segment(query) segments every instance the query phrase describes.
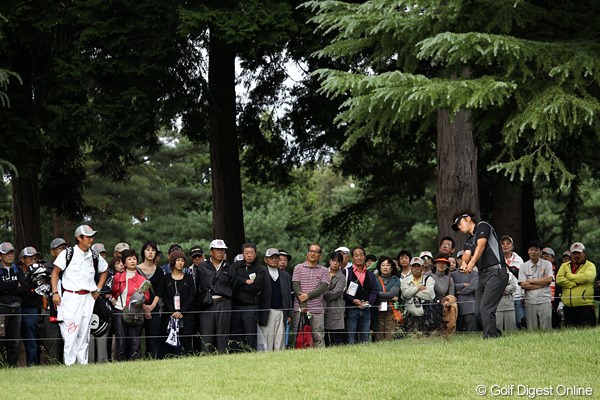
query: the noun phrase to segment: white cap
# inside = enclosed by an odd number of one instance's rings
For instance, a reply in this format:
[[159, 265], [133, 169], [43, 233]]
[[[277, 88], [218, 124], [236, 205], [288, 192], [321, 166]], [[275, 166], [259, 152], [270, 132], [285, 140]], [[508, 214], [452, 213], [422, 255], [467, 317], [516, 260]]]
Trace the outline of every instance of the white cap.
[[422, 266], [424, 265], [424, 261], [419, 257], [414, 257], [410, 260], [410, 264], [411, 266], [415, 264]]
[[116, 245], [115, 246], [114, 251], [117, 252], [121, 253], [125, 251], [130, 249], [130, 247], [127, 243], [123, 242], [121, 242]]
[[11, 251], [13, 251], [15, 250], [12, 244], [8, 242], [4, 242], [0, 244], [0, 253], [2, 254], [6, 254]]
[[209, 244], [210, 249], [228, 249], [228, 248], [225, 243], [222, 239], [215, 239]]
[[550, 255], [554, 257], [555, 256], [555, 252], [553, 251], [554, 250], [548, 247], [546, 247], [542, 249], [542, 253], [545, 253]]
[[94, 236], [97, 232], [92, 229], [89, 225], [80, 225], [75, 231], [74, 236], [77, 237], [82, 235], [85, 236]]
[[427, 251], [424, 251], [420, 253], [419, 257], [421, 258], [426, 257], [431, 257], [429, 258], [433, 259], [433, 256], [431, 252]]
[[275, 255], [279, 255], [279, 251], [275, 248], [270, 248], [266, 250], [265, 257], [270, 257]]
[[350, 252], [349, 248], [344, 246], [341, 246], [336, 249], [335, 248], [335, 252], [342, 252], [346, 254], [350, 254]]
[[20, 252], [19, 258], [36, 255], [41, 256], [41, 255], [34, 247], [30, 246], [26, 247]]
[[581, 252], [585, 251], [585, 246], [580, 242], [576, 242], [571, 245], [570, 250], [571, 253], [576, 252]]
[[462, 257], [464, 254], [464, 250], [461, 250], [457, 252], [456, 257], [457, 258], [462, 258]]
[[68, 243], [62, 238], [54, 238], [50, 244], [50, 248], [51, 250], [56, 248], [62, 245], [66, 245]]
[[100, 243], [94, 243], [96, 244], [92, 245], [92, 250], [94, 250], [98, 252], [98, 253], [107, 252], [105, 247], [104, 244]]

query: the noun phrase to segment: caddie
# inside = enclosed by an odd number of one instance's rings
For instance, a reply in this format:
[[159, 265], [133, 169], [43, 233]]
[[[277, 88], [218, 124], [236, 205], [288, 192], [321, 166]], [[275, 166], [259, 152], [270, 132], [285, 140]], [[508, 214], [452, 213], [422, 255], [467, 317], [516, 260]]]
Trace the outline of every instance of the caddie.
[[[57, 305], [57, 318], [60, 322], [61, 335], [64, 341], [64, 365], [73, 365], [76, 361], [82, 364], [88, 364], [88, 349], [90, 330], [90, 323], [96, 298], [100, 295], [100, 291], [106, 281], [108, 264], [97, 252], [91, 249], [96, 233], [89, 225], [81, 225], [75, 231], [76, 245], [61, 252], [54, 262], [51, 281], [52, 287], [52, 302]], [[59, 292], [59, 279], [61, 279], [61, 289]]]

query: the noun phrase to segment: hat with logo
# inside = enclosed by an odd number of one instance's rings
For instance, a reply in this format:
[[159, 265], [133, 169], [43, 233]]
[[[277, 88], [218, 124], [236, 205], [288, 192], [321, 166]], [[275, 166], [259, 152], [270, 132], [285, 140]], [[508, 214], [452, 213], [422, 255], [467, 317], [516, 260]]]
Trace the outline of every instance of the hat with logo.
[[68, 243], [62, 238], [56, 238], [52, 240], [50, 244], [50, 248], [51, 250], [56, 248], [62, 245], [67, 245]]
[[98, 252], [98, 253], [102, 253], [102, 252], [106, 253], [107, 252], [104, 244], [100, 243], [94, 243], [96, 244], [92, 245], [92, 250], [94, 250]]
[[427, 257], [431, 258], [432, 260], [433, 258], [433, 256], [431, 252], [427, 251], [422, 251], [424, 252], [421, 252], [419, 256], [421, 259]]
[[75, 231], [74, 235], [75, 237], [84, 236], [94, 236], [97, 232], [92, 229], [89, 225], [80, 225]]
[[456, 232], [460, 231], [459, 230], [458, 224], [462, 218], [470, 217], [471, 215], [467, 213], [461, 213], [455, 217], [451, 226], [452, 230]]
[[335, 248], [335, 252], [342, 252], [346, 254], [350, 254], [350, 252], [349, 248], [344, 246], [341, 246], [336, 249]]
[[570, 248], [570, 253], [577, 252], [581, 252], [585, 251], [585, 246], [580, 242], [576, 242], [572, 244]]
[[269, 257], [277, 255], [278, 257], [280, 254], [280, 252], [275, 248], [268, 248], [265, 253], [265, 257]]
[[413, 257], [410, 261], [410, 265], [416, 265], [423, 266], [424, 262], [421, 257]]
[[553, 251], [554, 250], [548, 247], [546, 247], [542, 249], [542, 253], [545, 253], [554, 257], [555, 256], [555, 252]]
[[210, 249], [228, 249], [228, 248], [225, 243], [222, 239], [214, 239], [210, 244]]
[[130, 248], [130, 247], [127, 243], [123, 242], [121, 242], [116, 245], [115, 246], [114, 251], [117, 252], [121, 253], [126, 250], [129, 250]]
[[8, 242], [2, 242], [0, 245], [0, 253], [2, 254], [6, 254], [10, 252], [15, 250], [12, 244]]
[[286, 257], [288, 260], [289, 263], [292, 259], [292, 256], [285, 251], [284, 250], [280, 250], [279, 253], [280, 257], [281, 255], [286, 256]]
[[190, 250], [190, 257], [199, 256], [205, 255], [203, 249], [199, 246], [193, 246]]

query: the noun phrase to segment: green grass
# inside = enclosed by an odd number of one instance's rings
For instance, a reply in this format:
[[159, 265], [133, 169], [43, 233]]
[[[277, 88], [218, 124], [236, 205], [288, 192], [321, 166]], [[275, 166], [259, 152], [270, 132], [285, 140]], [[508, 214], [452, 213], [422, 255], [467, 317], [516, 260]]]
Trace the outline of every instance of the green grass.
[[144, 361], [67, 367], [63, 366], [47, 366], [0, 370], [0, 399], [157, 399], [299, 399], [452, 399], [479, 398], [475, 391], [477, 385], [507, 387], [521, 385], [533, 388], [566, 386], [593, 387], [593, 398], [600, 398], [600, 328], [594, 329], [541, 332], [518, 332], [493, 340], [483, 340], [477, 335], [456, 335], [449, 338], [412, 338], [393, 342], [274, 353], [251, 353], [232, 355], [194, 357], [156, 361]]

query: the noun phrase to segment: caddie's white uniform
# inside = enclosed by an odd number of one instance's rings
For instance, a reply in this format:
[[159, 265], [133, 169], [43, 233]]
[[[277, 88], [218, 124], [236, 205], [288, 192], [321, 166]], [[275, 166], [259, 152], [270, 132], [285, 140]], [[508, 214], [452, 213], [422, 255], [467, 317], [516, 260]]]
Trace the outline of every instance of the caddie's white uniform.
[[[91, 249], [84, 253], [76, 244], [73, 248], [73, 257], [65, 271], [67, 250], [63, 250], [54, 261], [54, 265], [64, 271], [62, 278], [62, 284], [63, 292], [61, 296], [61, 303], [57, 308], [57, 317], [60, 322], [61, 333], [64, 340], [64, 364], [71, 365], [77, 361], [81, 364], [88, 364], [88, 350], [90, 330], [90, 321], [92, 316], [95, 301], [92, 295], [98, 288], [94, 278], [95, 272]], [[108, 264], [103, 258], [99, 256], [98, 267], [98, 272], [102, 273], [107, 270]]]

